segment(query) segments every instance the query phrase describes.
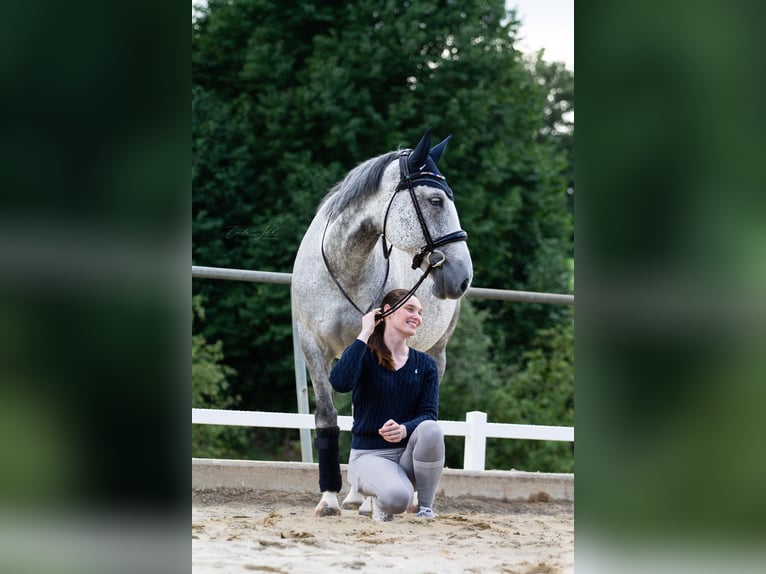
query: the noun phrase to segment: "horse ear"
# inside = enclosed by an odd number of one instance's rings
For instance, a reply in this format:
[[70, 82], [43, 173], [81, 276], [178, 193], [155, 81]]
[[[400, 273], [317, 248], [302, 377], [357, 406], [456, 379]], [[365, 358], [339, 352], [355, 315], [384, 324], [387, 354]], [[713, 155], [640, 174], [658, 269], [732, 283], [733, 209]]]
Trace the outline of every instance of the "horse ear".
[[425, 132], [422, 138], [408, 158], [408, 165], [411, 172], [418, 171], [425, 162], [428, 157], [430, 145], [432, 128], [428, 128]]
[[451, 134], [441, 142], [432, 148], [429, 153], [430, 156], [434, 162], [434, 163], [438, 163], [441, 156], [446, 148], [448, 143], [452, 136]]

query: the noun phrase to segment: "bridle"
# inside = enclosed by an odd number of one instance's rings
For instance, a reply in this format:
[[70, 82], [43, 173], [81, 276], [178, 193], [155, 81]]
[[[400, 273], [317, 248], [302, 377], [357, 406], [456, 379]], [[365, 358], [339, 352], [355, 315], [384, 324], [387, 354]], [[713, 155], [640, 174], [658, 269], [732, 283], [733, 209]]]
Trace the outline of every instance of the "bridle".
[[[410, 173], [408, 159], [413, 150], [407, 149], [399, 152], [400, 181], [393, 193], [386, 210], [381, 238], [381, 242], [386, 265], [386, 274], [382, 284], [375, 298], [370, 304], [366, 311], [362, 311], [343, 288], [335, 275], [330, 268], [324, 249], [324, 240], [329, 222], [329, 218], [322, 237], [321, 249], [324, 262], [329, 274], [345, 298], [363, 315], [372, 310], [374, 304], [381, 296], [389, 275], [390, 265], [390, 257], [393, 247], [388, 245], [386, 234], [387, 220], [394, 200], [399, 192], [405, 189], [409, 192], [426, 244], [413, 256], [412, 269], [418, 269], [425, 259], [427, 267], [417, 282], [404, 297], [386, 311], [375, 317], [381, 319], [395, 312], [404, 305], [420, 286], [432, 270], [443, 265], [447, 257], [438, 248], [453, 242], [466, 241], [468, 236], [467, 232], [461, 229], [442, 236], [434, 240], [431, 236], [420, 205], [414, 190], [416, 184], [438, 187], [446, 193], [449, 199], [453, 201], [453, 195], [443, 175], [422, 169], [425, 165], [418, 172]], [[433, 260], [434, 255], [437, 259]]]

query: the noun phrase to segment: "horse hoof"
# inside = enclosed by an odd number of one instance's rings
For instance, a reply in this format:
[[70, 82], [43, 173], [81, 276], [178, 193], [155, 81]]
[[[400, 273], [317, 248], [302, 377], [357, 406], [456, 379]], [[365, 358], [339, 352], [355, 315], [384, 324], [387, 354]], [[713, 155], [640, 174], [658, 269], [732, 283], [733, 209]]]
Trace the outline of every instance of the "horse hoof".
[[372, 516], [372, 498], [368, 496], [360, 506], [358, 511], [360, 515], [368, 517]]
[[315, 517], [319, 518], [323, 517], [334, 516], [340, 516], [341, 512], [339, 508], [332, 508], [325, 504], [321, 504], [315, 508]]
[[417, 492], [416, 490], [413, 495], [413, 499], [410, 507], [408, 508], [406, 512], [409, 513], [417, 513], [419, 510], [419, 504]]
[[351, 491], [346, 497], [341, 504], [341, 508], [349, 510], [355, 510], [362, 506], [364, 502], [364, 498], [358, 494], [354, 495]]

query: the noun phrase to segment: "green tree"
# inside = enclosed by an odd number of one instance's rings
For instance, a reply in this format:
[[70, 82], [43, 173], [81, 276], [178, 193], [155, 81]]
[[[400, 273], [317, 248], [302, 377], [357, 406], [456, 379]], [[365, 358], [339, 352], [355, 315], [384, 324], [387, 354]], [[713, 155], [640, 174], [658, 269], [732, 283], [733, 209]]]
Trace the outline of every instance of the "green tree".
[[[465, 420], [465, 413], [476, 410], [486, 412], [490, 409], [494, 397], [505, 387], [506, 369], [492, 358], [492, 342], [484, 329], [484, 323], [487, 319], [487, 312], [477, 310], [471, 300], [463, 300], [461, 304], [461, 314], [459, 323], [450, 341], [446, 371], [440, 387], [439, 416], [441, 420]], [[463, 464], [465, 438], [448, 436], [445, 438], [446, 454], [446, 465], [453, 468], [462, 468]]]
[[[524, 424], [563, 426], [574, 426], [574, 323], [571, 319], [558, 326], [541, 330], [536, 337], [532, 348], [524, 352], [525, 365], [523, 370], [510, 373], [510, 385], [493, 389], [490, 404], [486, 411], [490, 421]], [[555, 472], [574, 472], [574, 444], [555, 441], [531, 441], [488, 439], [487, 450], [487, 468], [515, 468], [521, 470]]]
[[[574, 333], [571, 319], [559, 326], [543, 329], [536, 338], [534, 347], [523, 354], [524, 366], [503, 364], [492, 356], [492, 343], [484, 328], [487, 317], [487, 311], [477, 311], [471, 300], [463, 300], [460, 322], [451, 340], [447, 371], [440, 389], [440, 418], [446, 420], [464, 420], [466, 412], [476, 410], [486, 412], [490, 422], [567, 426], [574, 426]], [[518, 469], [553, 472], [573, 472], [573, 453], [571, 444], [561, 442], [488, 439], [486, 453], [486, 467], [492, 469]], [[445, 439], [447, 449], [446, 465], [455, 468], [463, 468], [464, 437], [449, 437]]]
[[[544, 127], [541, 130], [539, 137], [550, 141], [566, 160], [567, 167], [564, 171], [564, 175], [567, 185], [567, 205], [570, 216], [574, 218], [574, 194], [575, 190], [574, 159], [574, 74], [560, 62], [545, 62], [539, 53], [534, 62], [535, 76], [548, 90]], [[571, 250], [571, 257], [574, 258], [574, 243], [572, 235]]]
[[[236, 407], [238, 397], [233, 397], [228, 392], [229, 388], [227, 377], [234, 375], [234, 370], [223, 363], [223, 356], [222, 342], [209, 343], [200, 334], [192, 334], [192, 377], [191, 386], [192, 408], [229, 408]], [[243, 443], [245, 433], [241, 429], [208, 425], [192, 425], [192, 455], [197, 457], [224, 458], [232, 455]], [[205, 317], [202, 296], [193, 296], [192, 301], [193, 322], [203, 321]]]
[[565, 171], [568, 184], [574, 188], [574, 74], [560, 62], [546, 62], [539, 54], [533, 61], [535, 78], [548, 89], [544, 126], [540, 132], [540, 138], [546, 138], [553, 142], [560, 152], [566, 156], [568, 166]]

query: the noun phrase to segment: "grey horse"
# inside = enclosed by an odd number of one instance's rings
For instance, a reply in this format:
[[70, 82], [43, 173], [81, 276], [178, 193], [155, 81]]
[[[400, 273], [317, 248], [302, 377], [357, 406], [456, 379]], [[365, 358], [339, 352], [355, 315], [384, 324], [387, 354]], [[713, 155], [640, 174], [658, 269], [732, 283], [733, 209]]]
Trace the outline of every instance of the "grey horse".
[[[405, 288], [416, 294], [422, 305], [424, 322], [417, 335], [408, 340], [410, 345], [431, 355], [437, 363], [440, 381], [446, 366], [446, 345], [458, 322], [460, 300], [472, 282], [472, 263], [466, 240], [468, 234], [461, 229], [452, 191], [436, 165], [447, 145], [449, 138], [430, 148], [431, 132], [429, 128], [413, 150], [393, 151], [363, 162], [350, 171], [323, 199], [301, 243], [294, 262], [291, 291], [293, 316], [315, 395], [316, 445], [319, 465], [319, 486], [322, 496], [314, 511], [317, 516], [341, 515], [337, 495], [342, 486], [339, 459], [337, 414], [328, 377], [333, 362], [359, 333], [362, 315], [378, 305], [384, 294], [393, 288]], [[361, 500], [353, 487], [344, 504]]]

